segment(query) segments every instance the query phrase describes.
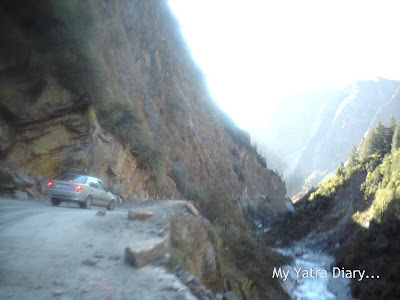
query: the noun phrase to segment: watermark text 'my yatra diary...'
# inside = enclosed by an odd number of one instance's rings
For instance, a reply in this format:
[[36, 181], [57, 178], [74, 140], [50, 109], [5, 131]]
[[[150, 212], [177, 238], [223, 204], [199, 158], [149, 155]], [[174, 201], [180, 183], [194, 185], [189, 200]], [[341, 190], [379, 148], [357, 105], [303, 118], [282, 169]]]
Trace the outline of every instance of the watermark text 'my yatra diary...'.
[[[272, 274], [272, 278], [279, 278], [285, 281], [287, 280], [291, 271], [294, 271], [297, 279], [312, 279], [319, 278], [328, 279], [328, 271], [326, 270], [312, 269], [314, 268], [308, 269], [304, 269], [300, 267], [299, 268], [293, 267], [293, 270], [287, 269], [278, 268], [274, 267]], [[361, 281], [366, 278], [367, 279], [375, 279], [373, 278], [379, 279], [379, 275], [375, 276], [373, 275], [366, 275], [366, 270], [347, 270], [343, 268], [333, 267], [332, 270], [332, 278], [346, 278], [353, 279], [355, 278]]]

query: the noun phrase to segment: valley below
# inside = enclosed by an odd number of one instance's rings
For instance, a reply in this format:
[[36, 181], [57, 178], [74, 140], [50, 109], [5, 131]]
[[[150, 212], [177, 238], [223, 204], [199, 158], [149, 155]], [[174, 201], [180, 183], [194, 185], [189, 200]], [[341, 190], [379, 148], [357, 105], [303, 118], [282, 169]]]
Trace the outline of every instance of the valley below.
[[282, 285], [286, 292], [290, 295], [291, 299], [329, 299], [348, 300], [352, 299], [349, 285], [351, 280], [339, 276], [331, 271], [335, 261], [334, 257], [318, 251], [310, 249], [304, 246], [303, 247], [295, 246], [296, 247], [275, 249], [278, 253], [292, 257], [293, 261], [288, 265], [282, 266], [282, 274], [288, 274], [281, 279]]

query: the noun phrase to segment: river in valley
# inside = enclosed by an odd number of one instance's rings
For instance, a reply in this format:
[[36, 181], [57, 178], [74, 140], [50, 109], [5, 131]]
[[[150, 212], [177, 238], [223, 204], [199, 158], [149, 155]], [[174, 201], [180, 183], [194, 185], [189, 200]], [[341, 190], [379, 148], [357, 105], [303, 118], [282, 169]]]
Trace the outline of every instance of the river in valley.
[[331, 265], [335, 262], [333, 257], [304, 248], [286, 248], [284, 249], [275, 249], [276, 252], [293, 257], [292, 263], [282, 267], [282, 274], [287, 274], [287, 280], [280, 279], [283, 287], [292, 299], [334, 299], [343, 300], [352, 299], [349, 285], [351, 280], [337, 276], [338, 272], [334, 272], [337, 278], [333, 278]]

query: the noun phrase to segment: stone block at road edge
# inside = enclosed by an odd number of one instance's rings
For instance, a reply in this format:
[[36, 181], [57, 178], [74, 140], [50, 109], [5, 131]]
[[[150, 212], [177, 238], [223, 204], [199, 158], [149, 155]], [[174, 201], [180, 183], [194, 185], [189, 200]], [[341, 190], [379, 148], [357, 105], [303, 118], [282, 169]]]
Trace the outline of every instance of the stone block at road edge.
[[137, 268], [140, 268], [150, 263], [156, 259], [162, 257], [166, 252], [168, 247], [168, 243], [166, 239], [160, 238], [154, 238], [144, 241], [138, 242], [127, 247], [125, 251], [125, 259], [132, 265]]
[[153, 216], [153, 212], [143, 210], [131, 209], [130, 209], [128, 213], [128, 219], [131, 220], [138, 220], [143, 221], [152, 217]]

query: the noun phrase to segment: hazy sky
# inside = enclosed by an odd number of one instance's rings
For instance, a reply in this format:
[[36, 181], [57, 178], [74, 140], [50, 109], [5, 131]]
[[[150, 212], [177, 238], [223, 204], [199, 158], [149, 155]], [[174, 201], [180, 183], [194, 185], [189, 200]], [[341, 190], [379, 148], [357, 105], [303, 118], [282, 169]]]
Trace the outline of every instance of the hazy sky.
[[329, 1], [317, 0], [313, 1], [255, 0], [240, 1], [230, 0], [169, 0], [170, 6], [180, 21], [183, 33], [191, 49], [194, 58], [206, 74], [208, 84], [214, 98], [226, 112], [228, 112], [243, 129], [251, 128], [258, 122], [267, 117], [276, 101], [285, 96], [300, 92], [318, 90], [328, 86], [342, 86], [347, 83], [359, 79], [373, 79], [379, 76], [391, 79], [400, 79], [400, 42], [399, 38], [400, 20], [399, 16], [400, 1]]

